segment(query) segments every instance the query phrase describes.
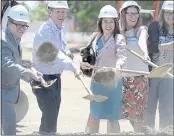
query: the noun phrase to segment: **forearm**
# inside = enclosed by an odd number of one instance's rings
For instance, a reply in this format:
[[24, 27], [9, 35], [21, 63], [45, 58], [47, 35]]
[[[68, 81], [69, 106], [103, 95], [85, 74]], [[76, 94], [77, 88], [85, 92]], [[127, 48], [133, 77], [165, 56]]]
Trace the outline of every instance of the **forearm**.
[[119, 51], [117, 51], [116, 60], [116, 66], [120, 67], [125, 64], [127, 58], [126, 55], [126, 49], [119, 49]]
[[169, 47], [170, 48], [174, 46], [174, 42], [172, 41], [173, 42], [163, 43], [159, 45], [162, 46]]
[[60, 66], [60, 64], [63, 68], [63, 70], [69, 70], [73, 72], [77, 69], [77, 67], [70, 58], [61, 52], [59, 52], [58, 56], [55, 62], [56, 64]]

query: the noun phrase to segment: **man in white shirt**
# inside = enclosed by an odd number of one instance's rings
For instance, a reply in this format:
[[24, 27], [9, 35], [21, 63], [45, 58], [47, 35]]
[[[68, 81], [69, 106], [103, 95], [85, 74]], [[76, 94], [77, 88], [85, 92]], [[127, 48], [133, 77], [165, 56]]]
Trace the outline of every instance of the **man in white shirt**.
[[[33, 62], [36, 69], [43, 74], [43, 76], [46, 81], [50, 80], [57, 79], [55, 83], [49, 87], [45, 89], [42, 85], [41, 87], [37, 89], [33, 88], [33, 92], [35, 95], [37, 99], [39, 107], [42, 112], [41, 124], [40, 126], [39, 133], [42, 134], [52, 134], [56, 133], [57, 129], [57, 121], [61, 99], [61, 77], [60, 77], [63, 70], [72, 70], [77, 78], [81, 73], [81, 72], [75, 65], [69, 57], [73, 57], [66, 45], [64, 30], [63, 23], [66, 17], [67, 11], [69, 8], [67, 2], [68, 1], [49, 1], [48, 4], [48, 10], [49, 18], [40, 28], [36, 34], [34, 38], [32, 56], [33, 54]], [[40, 63], [36, 55], [36, 51], [37, 47], [45, 41], [49, 41], [53, 43], [59, 50], [59, 57], [51, 63], [45, 64]]]

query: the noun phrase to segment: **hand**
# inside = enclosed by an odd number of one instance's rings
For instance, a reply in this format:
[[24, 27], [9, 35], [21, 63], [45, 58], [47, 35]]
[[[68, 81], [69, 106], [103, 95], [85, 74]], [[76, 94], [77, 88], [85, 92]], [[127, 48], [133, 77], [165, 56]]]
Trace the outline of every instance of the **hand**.
[[68, 53], [67, 56], [71, 58], [73, 60], [74, 59], [74, 55], [72, 53]]
[[28, 77], [31, 79], [29, 80], [34, 80], [40, 82], [41, 81], [41, 77], [37, 75], [38, 74], [30, 69], [27, 69]]
[[161, 44], [160, 43], [158, 47], [160, 52], [162, 52], [168, 49], [169, 50], [173, 50], [174, 46], [172, 45], [174, 45], [174, 41], [170, 42]]
[[81, 68], [84, 69], [91, 69], [93, 67], [87, 62], [81, 62], [80, 65]]
[[31, 68], [33, 65], [33, 63], [29, 60], [22, 60], [22, 66], [26, 68]]
[[36, 81], [40, 81], [40, 83], [43, 79], [43, 74], [38, 71], [33, 67], [31, 69], [32, 74], [31, 72], [32, 77], [30, 78], [32, 78]]
[[74, 72], [75, 77], [80, 80], [80, 76], [83, 76], [83, 74], [81, 70], [80, 69], [76, 69]]
[[151, 60], [148, 54], [144, 54], [144, 59], [142, 60], [146, 63], [148, 62], [146, 61], [151, 61]]
[[38, 71], [33, 67], [30, 69], [37, 75], [41, 77], [44, 75]]
[[119, 79], [122, 77], [121, 69], [120, 65], [116, 65], [116, 78]]

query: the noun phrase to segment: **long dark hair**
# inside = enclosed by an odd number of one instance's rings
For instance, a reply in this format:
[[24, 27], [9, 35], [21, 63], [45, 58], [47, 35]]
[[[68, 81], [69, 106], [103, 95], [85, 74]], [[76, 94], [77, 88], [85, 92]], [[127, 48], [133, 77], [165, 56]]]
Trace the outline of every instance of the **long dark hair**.
[[167, 35], [169, 30], [168, 29], [168, 25], [164, 18], [164, 10], [161, 10], [161, 11], [159, 15], [158, 22], [159, 20], [159, 25], [160, 35], [162, 35], [166, 36]]
[[[119, 34], [120, 34], [119, 23], [117, 18], [114, 18], [115, 27], [113, 33], [113, 35], [114, 39], [116, 35]], [[98, 33], [99, 31], [102, 35], [103, 34], [102, 23], [103, 18], [100, 18], [98, 21]]]

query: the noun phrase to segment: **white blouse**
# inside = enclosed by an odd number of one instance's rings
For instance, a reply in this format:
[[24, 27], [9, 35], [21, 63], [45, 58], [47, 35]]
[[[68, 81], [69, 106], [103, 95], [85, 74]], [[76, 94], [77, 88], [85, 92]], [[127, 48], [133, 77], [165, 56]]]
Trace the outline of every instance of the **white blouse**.
[[[124, 68], [132, 70], [142, 71], [149, 72], [148, 65], [144, 63], [141, 59], [137, 57], [128, 51], [127, 52], [127, 60], [125, 66], [122, 68]], [[144, 55], [138, 44], [138, 40], [136, 36], [134, 34], [132, 30], [130, 30], [126, 32], [127, 37], [126, 41], [127, 39], [127, 45], [129, 48], [130, 49], [134, 51], [142, 56], [144, 56]], [[140, 76], [140, 74], [123, 74], [126, 76]]]

